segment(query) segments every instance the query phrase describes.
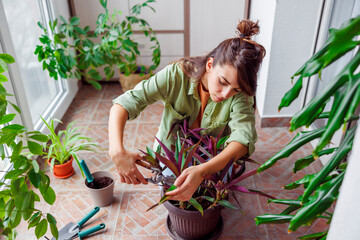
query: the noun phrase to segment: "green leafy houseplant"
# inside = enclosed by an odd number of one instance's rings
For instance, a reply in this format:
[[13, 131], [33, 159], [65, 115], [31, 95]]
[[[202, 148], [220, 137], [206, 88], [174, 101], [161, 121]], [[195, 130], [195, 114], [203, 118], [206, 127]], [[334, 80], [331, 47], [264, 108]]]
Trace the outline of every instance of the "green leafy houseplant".
[[[270, 202], [288, 205], [288, 208], [279, 214], [266, 214], [255, 218], [257, 224], [272, 223], [289, 223], [289, 232], [297, 230], [300, 226], [310, 224], [318, 218], [324, 218], [331, 222], [332, 213], [327, 212], [337, 198], [346, 170], [347, 163], [346, 159], [352, 148], [358, 117], [354, 114], [360, 103], [360, 74], [358, 70], [360, 65], [360, 53], [359, 48], [347, 64], [317, 96], [291, 118], [290, 132], [303, 126], [309, 126], [317, 119], [324, 118], [328, 120], [326, 126], [310, 131], [303, 131], [297, 134], [293, 140], [281, 150], [262, 165], [258, 170], [260, 172], [274, 165], [278, 160], [286, 158], [305, 144], [315, 139], [320, 139], [311, 155], [296, 161], [293, 171], [294, 173], [308, 166], [320, 156], [333, 153], [329, 160], [319, 172], [309, 175], [284, 187], [286, 189], [293, 189], [303, 185], [304, 193], [296, 199], [275, 199]], [[281, 102], [279, 109], [290, 105], [292, 101], [296, 99], [301, 91], [303, 78], [318, 74], [320, 79], [323, 69], [360, 45], [360, 41], [355, 40], [360, 36], [360, 15], [343, 24], [341, 29], [329, 29], [329, 37], [323, 47], [304, 64], [293, 77], [300, 76], [292, 88], [286, 93]], [[334, 134], [343, 124], [345, 134], [339, 146], [324, 149], [331, 141]], [[328, 229], [323, 232], [302, 237], [302, 239], [325, 239]], [[325, 105], [332, 103], [330, 112], [324, 112]], [[330, 98], [334, 99], [330, 102]]]
[[[36, 47], [35, 54], [38, 55], [38, 59], [43, 65], [43, 69], [48, 71], [50, 76], [55, 79], [76, 77], [78, 80], [82, 77], [96, 88], [100, 90], [101, 86], [98, 81], [103, 79], [99, 72], [99, 67], [104, 67], [107, 80], [113, 77], [116, 68], [128, 75], [135, 72], [140, 68], [140, 74], [151, 72], [160, 64], [160, 46], [155, 33], [146, 20], [138, 17], [140, 15], [142, 8], [147, 7], [155, 11], [149, 4], [156, 0], [150, 0], [134, 5], [131, 10], [132, 15], [122, 17], [122, 12], [114, 10], [111, 15], [107, 6], [107, 0], [99, 0], [100, 4], [104, 8], [105, 12], [98, 15], [95, 32], [91, 32], [89, 26], [83, 28], [79, 27], [80, 21], [79, 17], [72, 17], [68, 23], [62, 16], [61, 19], [63, 23], [57, 28], [57, 19], [49, 24], [49, 30], [38, 21], [38, 24], [44, 33], [39, 39], [41, 44]], [[139, 43], [134, 40], [134, 27], [138, 27], [140, 32], [151, 41], [149, 48], [152, 49], [152, 65], [147, 68], [142, 65], [139, 67], [136, 60], [140, 53], [139, 48]], [[96, 43], [95, 40], [101, 38], [100, 43]]]
[[[193, 129], [189, 128], [186, 120], [178, 127], [182, 130], [177, 133], [175, 145], [171, 150], [165, 146], [166, 145], [156, 138], [161, 148], [165, 154], [162, 155], [159, 150], [155, 152], [148, 148], [146, 152], [142, 151], [143, 154], [142, 159], [150, 165], [159, 168], [159, 162], [161, 162], [174, 173], [176, 178], [188, 167], [204, 163], [214, 157], [221, 151], [228, 136], [220, 138], [221, 132], [216, 138], [200, 133], [201, 128]], [[228, 201], [229, 194], [235, 198], [236, 202], [240, 205], [234, 193], [237, 192], [262, 195], [271, 198], [271, 196], [256, 190], [250, 189], [237, 185], [241, 181], [257, 173], [257, 169], [251, 170], [246, 172], [246, 168], [245, 163], [248, 162], [258, 164], [257, 162], [247, 157], [243, 157], [237, 161], [238, 165], [234, 165], [234, 158], [227, 164], [223, 170], [205, 177], [205, 179], [201, 184], [191, 199], [187, 202], [182, 202], [172, 201], [175, 205], [182, 209], [199, 210], [202, 214], [204, 210], [219, 205], [233, 209], [239, 209]], [[170, 186], [165, 182], [162, 182], [166, 192], [176, 189], [175, 185]], [[165, 202], [170, 196], [163, 195], [159, 203], [149, 209]]]
[[65, 130], [60, 130], [56, 132], [54, 121], [55, 120], [51, 120], [49, 124], [42, 118], [43, 121], [47, 127], [50, 132], [48, 136], [50, 140], [48, 143], [44, 143], [44, 147], [47, 151], [47, 159], [51, 159], [50, 163], [52, 168], [56, 165], [61, 165], [67, 162], [72, 156], [76, 160], [81, 170], [79, 158], [78, 153], [80, 151], [90, 151], [95, 152], [98, 146], [96, 142], [91, 138], [82, 135], [78, 132], [79, 128], [74, 126], [75, 121], [68, 124]]
[[1, 74], [9, 70], [7, 65], [15, 62], [14, 58], [10, 55], [6, 54], [0, 54], [0, 122], [1, 126], [0, 133], [0, 152], [2, 161], [9, 160], [12, 166], [8, 172], [4, 172], [4, 180], [0, 184], [0, 234], [12, 240], [16, 237], [16, 228], [20, 223], [22, 219], [27, 222], [29, 228], [35, 228], [35, 234], [38, 239], [46, 233], [49, 226], [54, 237], [58, 238], [58, 231], [55, 218], [49, 213], [45, 213], [35, 208], [35, 202], [40, 201], [40, 197], [33, 189], [37, 189], [45, 202], [51, 205], [55, 202], [56, 196], [54, 191], [50, 186], [50, 178], [41, 170], [37, 161], [32, 159], [31, 156], [36, 155], [43, 155], [42, 146], [40, 143], [48, 141], [48, 137], [36, 131], [28, 132], [24, 126], [10, 123], [15, 117], [16, 113], [7, 113], [8, 104], [12, 105], [15, 110], [20, 114], [20, 109], [15, 105], [6, 99], [11, 94], [8, 94], [2, 83], [7, 81], [6, 75]]

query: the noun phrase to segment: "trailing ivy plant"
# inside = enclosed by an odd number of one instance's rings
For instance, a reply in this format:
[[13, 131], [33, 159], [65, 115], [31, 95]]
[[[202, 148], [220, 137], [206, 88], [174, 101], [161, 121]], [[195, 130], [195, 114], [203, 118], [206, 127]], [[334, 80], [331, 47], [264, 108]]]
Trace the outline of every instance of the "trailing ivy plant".
[[20, 114], [20, 109], [15, 105], [6, 99], [11, 94], [8, 94], [2, 83], [7, 81], [6, 77], [3, 73], [9, 70], [7, 65], [15, 62], [14, 58], [10, 55], [6, 54], [0, 54], [0, 149], [0, 153], [2, 161], [8, 160], [11, 164], [10, 171], [4, 172], [4, 179], [0, 184], [0, 234], [5, 236], [10, 239], [14, 239], [16, 236], [15, 228], [19, 225], [22, 219], [27, 222], [29, 228], [35, 228], [35, 234], [38, 239], [45, 234], [49, 226], [54, 237], [58, 238], [58, 231], [55, 218], [49, 213], [44, 213], [35, 207], [35, 202], [42, 201], [41, 198], [47, 203], [51, 205], [55, 202], [56, 196], [54, 191], [50, 186], [50, 179], [39, 166], [37, 161], [32, 158], [38, 155], [43, 155], [42, 143], [47, 142], [49, 138], [37, 131], [28, 132], [24, 126], [11, 123], [17, 113], [7, 113], [8, 104], [12, 105], [15, 110]]
[[[297, 134], [294, 139], [281, 150], [263, 164], [257, 171], [261, 172], [274, 165], [278, 160], [287, 158], [295, 151], [314, 139], [319, 139], [317, 145], [310, 156], [297, 160], [293, 169], [294, 173], [308, 166], [322, 155], [333, 154], [319, 172], [308, 175], [297, 181], [286, 185], [285, 189], [290, 190], [303, 186], [304, 190], [302, 195], [295, 199], [272, 199], [268, 201], [289, 206], [279, 214], [266, 214], [255, 218], [256, 224], [273, 223], [289, 223], [288, 232], [296, 231], [301, 225], [308, 225], [318, 218], [326, 218], [330, 224], [332, 217], [332, 213], [327, 212], [337, 198], [346, 171], [347, 157], [352, 148], [354, 138], [357, 125], [358, 116], [354, 115], [360, 103], [360, 75], [359, 71], [360, 61], [359, 39], [360, 31], [360, 15], [344, 23], [340, 29], [330, 29], [328, 38], [323, 47], [304, 64], [292, 77], [299, 76], [295, 84], [285, 95], [280, 103], [279, 110], [290, 105], [298, 96], [302, 88], [303, 79], [318, 74], [320, 79], [322, 70], [349, 52], [351, 52], [357, 47], [356, 52], [344, 67], [311, 101], [291, 118], [290, 132], [304, 126], [308, 127], [317, 119], [323, 118], [327, 119], [326, 126], [310, 131], [302, 131]], [[345, 134], [339, 146], [324, 148], [330, 143], [334, 133], [344, 125]], [[325, 239], [328, 229], [322, 232], [301, 237], [301, 239]], [[326, 104], [331, 104], [330, 112], [324, 112]], [[332, 103], [329, 98], [333, 98]]]
[[[49, 30], [38, 21], [38, 25], [42, 29], [43, 33], [39, 38], [41, 44], [36, 47], [35, 53], [38, 57], [39, 62], [43, 63], [43, 69], [48, 71], [50, 76], [55, 79], [76, 77], [78, 80], [82, 77], [96, 88], [101, 89], [99, 82], [102, 78], [99, 72], [99, 67], [104, 67], [104, 71], [107, 79], [113, 78], [115, 69], [119, 70], [127, 75], [140, 71], [140, 74], [151, 72], [157, 68], [160, 63], [160, 45], [155, 33], [152, 29], [147, 21], [139, 17], [140, 13], [143, 8], [148, 8], [155, 12], [155, 10], [149, 4], [156, 0], [147, 0], [142, 3], [134, 5], [131, 10], [131, 15], [123, 17], [122, 12], [114, 10], [111, 15], [107, 6], [107, 0], [101, 0], [99, 1], [105, 12], [99, 14], [96, 24], [96, 29], [92, 32], [88, 26], [83, 28], [79, 27], [80, 21], [79, 17], [72, 17], [69, 22], [61, 16], [62, 24], [57, 28], [58, 19], [49, 23]], [[140, 53], [138, 48], [139, 44], [134, 38], [134, 27], [138, 27], [139, 31], [150, 41], [149, 49], [152, 51], [152, 63], [149, 67], [139, 66], [136, 60]], [[96, 43], [95, 40], [101, 38], [100, 43]]]

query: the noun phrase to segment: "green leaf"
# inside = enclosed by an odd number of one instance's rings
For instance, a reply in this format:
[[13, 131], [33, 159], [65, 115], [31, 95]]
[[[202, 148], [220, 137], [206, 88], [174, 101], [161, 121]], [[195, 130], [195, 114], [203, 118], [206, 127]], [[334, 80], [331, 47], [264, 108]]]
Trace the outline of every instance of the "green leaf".
[[[158, 206], [168, 200], [171, 196], [169, 196], [165, 194], [164, 194], [158, 203], [155, 204], [147, 209], [146, 211], [148, 211]], [[174, 185], [173, 185], [164, 193], [169, 192], [176, 189], [178, 187]]]
[[35, 173], [34, 168], [30, 170], [28, 174], [30, 182], [32, 183], [35, 188], [39, 188], [41, 181], [41, 176], [39, 174]]
[[85, 35], [86, 35], [86, 33], [82, 28], [78, 27], [74, 27], [75, 31], [80, 34]]
[[80, 24], [80, 18], [76, 17], [72, 17], [70, 21], [71, 25], [75, 25], [73, 26], [78, 25]]
[[11, 228], [15, 228], [20, 224], [21, 220], [21, 211], [19, 211], [19, 210], [15, 208], [12, 212], [10, 216], [10, 224]]
[[19, 107], [18, 107], [14, 104], [10, 102], [7, 102], [19, 113], [21, 113], [21, 111]]
[[323, 231], [325, 232], [320, 232], [316, 233], [303, 236], [297, 238], [297, 239], [306, 240], [321, 239], [319, 238], [326, 237], [328, 232], [329, 231]]
[[33, 215], [28, 223], [28, 229], [37, 225], [41, 219], [41, 215], [40, 214], [39, 216], [40, 212], [38, 212]]
[[39, 172], [39, 165], [37, 161], [36, 160], [32, 160], [31, 163], [36, 174], [37, 173]]
[[57, 228], [56, 224], [51, 223], [49, 222], [50, 227], [52, 235], [54, 236], [52, 237], [55, 237], [56, 240], [59, 236], [58, 228]]
[[23, 191], [20, 191], [16, 193], [16, 197], [14, 198], [15, 202], [15, 207], [19, 209], [21, 209], [25, 198], [26, 196], [29, 192], [25, 191], [27, 192]]
[[[356, 92], [360, 85], [360, 74], [357, 74], [357, 75], [353, 77], [353, 81], [357, 81], [353, 84], [349, 83], [349, 86], [345, 95], [336, 111], [334, 115], [330, 117], [326, 127], [326, 131], [322, 135], [317, 145], [314, 150], [314, 154], [316, 154], [326, 146], [330, 141], [332, 137], [339, 128], [343, 125], [346, 114], [351, 103], [352, 100], [353, 102], [355, 92]], [[358, 57], [360, 63], [360, 52], [358, 52]]]
[[256, 225], [265, 224], [271, 224], [286, 223], [290, 222], [293, 217], [293, 215], [273, 214], [263, 214], [265, 215], [257, 216], [255, 219], [255, 221]]
[[28, 147], [31, 153], [35, 155], [41, 155], [43, 154], [43, 150], [41, 145], [37, 143], [32, 141], [28, 141]]
[[37, 225], [35, 229], [35, 234], [38, 239], [44, 235], [47, 231], [47, 227], [48, 228], [46, 219], [42, 219]]
[[53, 189], [49, 186], [47, 187], [43, 185], [41, 185], [39, 186], [40, 192], [46, 202], [51, 205], [54, 203], [56, 199], [56, 195]]
[[[315, 161], [315, 159], [313, 155], [310, 155], [306, 157], [300, 159], [295, 162], [295, 167], [294, 165], [293, 172], [295, 173], [308, 166], [314, 161]], [[323, 150], [319, 152], [319, 156], [327, 155], [332, 153], [338, 148], [331, 148], [329, 149]]]
[[13, 179], [11, 183], [11, 191], [13, 194], [17, 194], [18, 192], [24, 184], [25, 182], [25, 177], [15, 178], [19, 175], [25, 171], [23, 170], [12, 170], [6, 175], [9, 175], [9, 173], [14, 173], [10, 179]]
[[37, 24], [41, 29], [45, 30], [46, 29], [39, 20], [37, 23]]
[[214, 198], [207, 196], [200, 196], [200, 198], [204, 199], [211, 202], [214, 202], [216, 200]]
[[22, 132], [27, 130], [26, 129], [24, 126], [17, 124], [11, 124], [9, 125], [8, 125], [2, 128], [3, 131], [9, 131], [9, 130]]
[[344, 172], [340, 174], [340, 175], [324, 184], [320, 186], [311, 199], [303, 205], [303, 206], [290, 221], [289, 231], [293, 231], [297, 230], [300, 226], [309, 222], [315, 219], [323, 212], [329, 208], [336, 199], [338, 195], [341, 184], [344, 176]]
[[0, 82], [7, 82], [8, 80], [6, 76], [2, 74], [0, 74]]
[[[171, 197], [172, 196], [169, 196], [165, 194], [164, 195], [160, 200], [159, 203], [161, 204]], [[174, 185], [173, 185], [171, 186], [170, 187], [166, 192], [166, 193], [174, 190], [178, 187]]]
[[47, 213], [47, 219], [49, 223], [54, 224], [56, 225], [57, 223], [56, 219], [49, 213]]
[[33, 193], [31, 190], [29, 193], [28, 191], [24, 199], [21, 209], [23, 212], [23, 216], [24, 220], [28, 220], [31, 216], [34, 210], [33, 211], [34, 202], [34, 198]]
[[0, 60], [0, 73], [7, 72], [8, 72], [8, 67], [5, 61], [1, 59]]
[[11, 55], [4, 53], [2, 54], [0, 54], [0, 58], [5, 62], [8, 64], [11, 64], [15, 62], [15, 60]]
[[191, 205], [195, 207], [199, 212], [200, 210], [200, 212], [203, 217], [203, 209], [201, 205], [195, 200], [197, 199], [191, 198], [189, 201]]
[[0, 200], [0, 219], [3, 219], [5, 216], [5, 201], [3, 197], [1, 197]]
[[12, 154], [12, 158], [15, 156], [21, 155], [20, 154], [23, 148], [23, 142], [21, 141], [17, 144], [16, 144], [15, 148], [13, 150]]
[[218, 142], [216, 146], [218, 150], [222, 145], [223, 145], [230, 136], [226, 136], [222, 138], [218, 141]]
[[148, 154], [154, 159], [156, 159], [156, 156], [154, 151], [148, 147], [146, 147], [147, 151]]
[[238, 210], [238, 208], [236, 207], [228, 201], [223, 199], [224, 200], [220, 200], [218, 203], [222, 206], [232, 209]]
[[313, 174], [306, 175], [302, 178], [296, 181], [286, 185], [283, 187], [284, 189], [289, 190], [294, 189], [298, 187], [302, 184], [308, 184], [311, 180], [312, 179], [316, 176], [317, 173]]
[[29, 136], [28, 137], [37, 141], [42, 142], [47, 142], [49, 139], [49, 137], [43, 134], [39, 134], [41, 133], [37, 134], [36, 134]]
[[325, 131], [326, 130], [325, 126], [320, 128], [312, 131], [302, 131], [297, 134], [292, 140], [290, 143], [289, 143], [282, 149], [277, 153], [258, 168], [258, 172], [261, 172], [275, 164], [278, 160], [285, 158], [289, 156], [300, 147], [313, 140], [320, 137]]
[[308, 198], [311, 194], [323, 181], [341, 162], [350, 151], [351, 151], [353, 143], [356, 130], [356, 126], [351, 129], [347, 131], [345, 136], [338, 149], [327, 163], [323, 167], [318, 173], [314, 179], [312, 179], [307, 188], [304, 192], [303, 197], [303, 203], [305, 203], [308, 199]]

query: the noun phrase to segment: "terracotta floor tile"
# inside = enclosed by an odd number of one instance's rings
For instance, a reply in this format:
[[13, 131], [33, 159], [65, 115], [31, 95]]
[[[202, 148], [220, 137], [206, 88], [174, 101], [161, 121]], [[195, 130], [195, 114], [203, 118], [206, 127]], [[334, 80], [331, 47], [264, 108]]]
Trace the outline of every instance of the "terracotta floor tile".
[[99, 101], [102, 97], [104, 94], [106, 90], [106, 86], [103, 86], [101, 90], [99, 90], [95, 89], [92, 85], [84, 83], [80, 88], [76, 96], [75, 97], [74, 102], [83, 101]]
[[121, 85], [117, 82], [108, 82], [110, 83], [106, 83], [103, 85], [104, 93], [101, 98], [101, 100], [106, 101], [111, 101], [122, 94], [123, 92], [121, 88]]

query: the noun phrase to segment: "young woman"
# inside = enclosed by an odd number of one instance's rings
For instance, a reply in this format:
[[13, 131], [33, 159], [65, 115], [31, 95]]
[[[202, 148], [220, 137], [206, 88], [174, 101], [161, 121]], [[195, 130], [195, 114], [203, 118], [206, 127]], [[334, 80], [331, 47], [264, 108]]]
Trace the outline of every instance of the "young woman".
[[[173, 136], [167, 137], [172, 125], [187, 118], [191, 128], [205, 128], [204, 133], [216, 136], [222, 128], [226, 127], [224, 134], [230, 135], [226, 142], [224, 150], [215, 157], [203, 164], [187, 168], [177, 179], [174, 184], [179, 188], [166, 194], [172, 195], [171, 199], [181, 201], [189, 200], [206, 175], [216, 172], [224, 168], [231, 159], [237, 159], [246, 154], [250, 155], [254, 150], [254, 146], [256, 139], [255, 119], [254, 112], [255, 105], [254, 100], [257, 84], [257, 73], [265, 53], [265, 48], [254, 41], [250, 38], [259, 32], [259, 24], [248, 20], [242, 20], [237, 27], [238, 37], [225, 40], [206, 56], [182, 59], [175, 63], [169, 65], [152, 77], [140, 83], [133, 89], [123, 94], [114, 100], [114, 104], [110, 111], [109, 128], [109, 154], [116, 166], [120, 176], [120, 181], [129, 184], [148, 184], [137, 168], [134, 162], [141, 157], [136, 153], [128, 151], [123, 147], [123, 133], [127, 119], [135, 119], [145, 107], [159, 100], [164, 101], [164, 109], [162, 119], [156, 136], [169, 147], [174, 143]], [[178, 130], [173, 128], [174, 133]]]

